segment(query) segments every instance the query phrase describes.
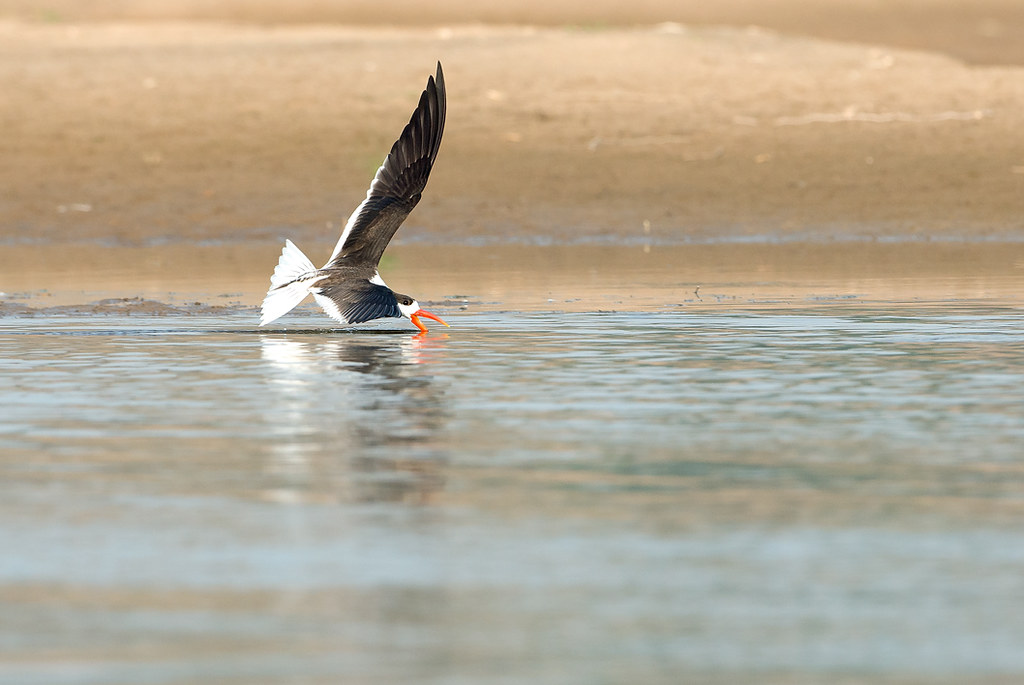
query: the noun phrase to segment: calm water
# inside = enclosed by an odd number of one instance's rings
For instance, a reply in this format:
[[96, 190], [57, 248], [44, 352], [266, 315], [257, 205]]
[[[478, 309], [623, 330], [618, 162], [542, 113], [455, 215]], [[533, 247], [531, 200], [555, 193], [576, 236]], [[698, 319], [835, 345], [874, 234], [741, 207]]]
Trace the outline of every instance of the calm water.
[[1024, 663], [1024, 311], [953, 304], [944, 307], [830, 308], [547, 314], [445, 312], [453, 327], [416, 340], [407, 332], [330, 332], [314, 317], [288, 333], [255, 331], [251, 312], [221, 317], [0, 318], [0, 683], [648, 683], [1021, 682]]

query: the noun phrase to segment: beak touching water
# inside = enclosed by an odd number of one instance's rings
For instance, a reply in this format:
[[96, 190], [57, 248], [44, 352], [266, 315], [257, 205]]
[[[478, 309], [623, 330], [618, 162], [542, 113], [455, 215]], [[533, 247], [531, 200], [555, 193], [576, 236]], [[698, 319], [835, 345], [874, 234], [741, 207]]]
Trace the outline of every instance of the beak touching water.
[[447, 327], [451, 327], [439, 317], [422, 309], [420, 309], [409, 316], [411, 320], [416, 326], [420, 330], [421, 334], [427, 333], [428, 329], [423, 325], [419, 319], [420, 316], [431, 319], [440, 323]]

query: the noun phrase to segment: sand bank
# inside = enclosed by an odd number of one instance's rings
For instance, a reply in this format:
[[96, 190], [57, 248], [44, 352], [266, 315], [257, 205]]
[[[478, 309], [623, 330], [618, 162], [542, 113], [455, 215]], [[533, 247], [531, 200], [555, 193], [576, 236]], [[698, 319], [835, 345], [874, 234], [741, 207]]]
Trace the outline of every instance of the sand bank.
[[48, 25], [9, 23], [0, 25], [0, 89], [5, 93], [0, 242], [103, 242], [132, 245], [180, 241], [276, 241], [285, 233], [305, 242], [335, 232], [364, 193], [368, 179], [405, 121], [435, 59], [443, 60], [450, 89], [446, 141], [426, 195], [400, 237], [438, 242], [645, 239], [645, 232], [666, 243], [728, 238], [956, 237], [966, 239], [1020, 237], [1024, 226], [1024, 69], [1008, 67], [969, 67], [946, 56], [789, 37], [761, 30], [670, 26], [600, 30], [488, 27], [429, 29], [228, 26], [190, 23]]
[[[1024, 67], [969, 65], [950, 55], [779, 33], [761, 28], [677, 24], [575, 23], [567, 27], [538, 9], [532, 26], [474, 24], [377, 26], [369, 16], [345, 25], [300, 23], [333, 15], [208, 16], [170, 13], [170, 3], [129, 3], [138, 13], [74, 12], [47, 22], [1, 5], [0, 41], [0, 89], [3, 93], [0, 181], [0, 291], [91, 301], [104, 297], [213, 298], [255, 305], [286, 235], [303, 246], [330, 245], [407, 117], [435, 60], [444, 61], [449, 90], [448, 126], [442, 152], [423, 200], [389, 252], [409, 290], [429, 299], [470, 292], [509, 307], [579, 298], [535, 274], [517, 277], [523, 259], [538, 271], [556, 267], [610, 289], [611, 307], [624, 307], [623, 283], [648, 304], [678, 300], [700, 283], [762, 284], [735, 295], [750, 299], [868, 293], [845, 278], [886, 263], [886, 278], [915, 277], [916, 264], [929, 264], [928, 292], [905, 293], [890, 281], [870, 291], [883, 299], [1003, 297], [1019, 270], [1024, 227]], [[614, 245], [648, 262], [673, 258], [680, 292], [640, 296], [633, 258], [617, 261]], [[982, 290], [940, 287], [944, 273], [986, 280]], [[701, 269], [712, 258], [736, 267], [727, 278]], [[811, 284], [788, 293], [764, 290], [769, 281]], [[832, 37], [830, 25], [808, 22], [803, 33]], [[545, 245], [591, 245], [583, 251], [525, 249]], [[966, 29], [957, 35], [973, 46], [981, 33]]]

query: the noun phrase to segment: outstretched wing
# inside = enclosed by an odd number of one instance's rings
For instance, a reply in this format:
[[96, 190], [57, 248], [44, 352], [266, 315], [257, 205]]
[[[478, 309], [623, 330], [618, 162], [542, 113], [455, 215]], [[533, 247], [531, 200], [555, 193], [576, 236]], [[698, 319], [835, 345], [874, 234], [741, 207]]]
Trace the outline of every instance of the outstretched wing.
[[440, 146], [444, 125], [446, 105], [445, 87], [441, 65], [437, 64], [436, 77], [428, 77], [427, 85], [409, 122], [378, 170], [364, 200], [352, 214], [325, 268], [337, 267], [345, 263], [361, 262], [376, 265], [386, 247], [401, 224], [419, 201]]

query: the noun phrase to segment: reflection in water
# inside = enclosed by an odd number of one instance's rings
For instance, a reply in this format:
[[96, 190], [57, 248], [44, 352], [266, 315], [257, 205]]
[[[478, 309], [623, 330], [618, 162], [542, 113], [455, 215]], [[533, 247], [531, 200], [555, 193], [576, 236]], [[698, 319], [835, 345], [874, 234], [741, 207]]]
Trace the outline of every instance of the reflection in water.
[[430, 361], [445, 350], [445, 337], [417, 338], [376, 334], [345, 334], [302, 337], [266, 336], [261, 339], [261, 357], [270, 364], [269, 385], [274, 401], [267, 403], [266, 421], [272, 428], [274, 461], [270, 469], [288, 486], [272, 494], [273, 499], [288, 500], [304, 497], [304, 492], [363, 501], [425, 501], [444, 484], [442, 468], [448, 457], [439, 444], [448, 414], [443, 401], [443, 392], [429, 373]]

